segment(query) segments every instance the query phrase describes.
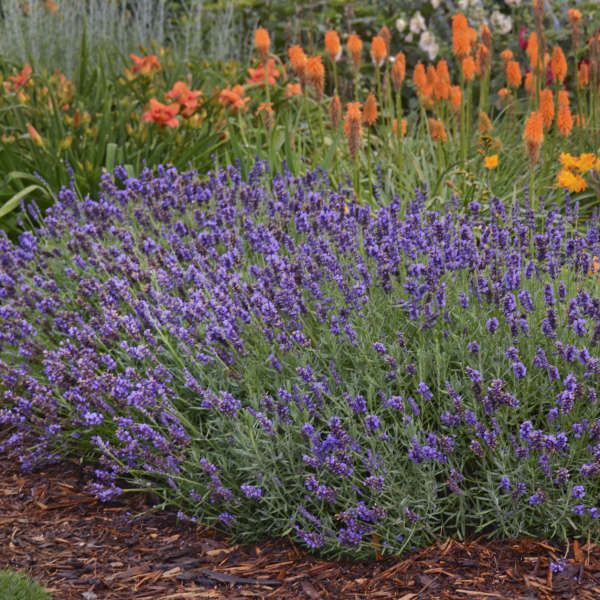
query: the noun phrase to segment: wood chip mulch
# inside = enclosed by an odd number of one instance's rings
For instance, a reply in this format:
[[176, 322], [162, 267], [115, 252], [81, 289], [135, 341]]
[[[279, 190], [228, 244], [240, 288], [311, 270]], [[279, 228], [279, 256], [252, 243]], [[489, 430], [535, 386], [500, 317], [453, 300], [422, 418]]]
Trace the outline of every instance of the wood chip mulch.
[[374, 599], [419, 600], [432, 599], [499, 600], [600, 599], [600, 548], [590, 543], [571, 545], [564, 570], [556, 574], [549, 569], [550, 560], [556, 561], [564, 554], [552, 544], [526, 539], [490, 543], [482, 539], [460, 542], [450, 539], [400, 559], [353, 563], [343, 563], [316, 559], [289, 542], [280, 541], [242, 547], [213, 532], [176, 522], [174, 513], [149, 514], [133, 521], [127, 516], [149, 509], [149, 497], [140, 494], [103, 505], [82, 492], [87, 472], [75, 462], [66, 462], [24, 475], [8, 457], [0, 456], [0, 566], [28, 572], [51, 592], [55, 600], [155, 600], [272, 598], [277, 599]]

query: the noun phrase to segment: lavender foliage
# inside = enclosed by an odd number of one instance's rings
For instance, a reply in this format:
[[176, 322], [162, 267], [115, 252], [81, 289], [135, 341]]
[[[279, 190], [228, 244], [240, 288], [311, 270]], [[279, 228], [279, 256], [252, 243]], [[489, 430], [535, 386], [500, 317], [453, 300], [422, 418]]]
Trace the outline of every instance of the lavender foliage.
[[526, 204], [508, 209], [497, 199], [469, 214], [429, 210], [425, 193], [372, 208], [356, 203], [349, 189], [334, 189], [323, 172], [269, 176], [267, 163], [258, 161], [246, 181], [234, 166], [204, 177], [166, 167], [129, 179], [122, 168], [104, 176], [99, 198], [79, 201], [74, 191], [65, 188], [38, 232], [23, 234], [16, 245], [0, 232], [0, 449], [17, 454], [24, 468], [72, 454], [96, 463], [90, 491], [107, 501], [128, 489], [151, 489], [184, 518], [229, 530], [243, 539], [290, 534], [313, 549], [329, 555], [374, 555], [373, 533], [387, 552], [397, 553], [445, 536], [484, 530], [502, 537], [530, 533], [562, 539], [599, 531], [600, 420], [596, 403], [599, 376], [600, 288], [592, 257], [600, 255], [597, 220], [580, 233], [554, 208], [537, 221]]

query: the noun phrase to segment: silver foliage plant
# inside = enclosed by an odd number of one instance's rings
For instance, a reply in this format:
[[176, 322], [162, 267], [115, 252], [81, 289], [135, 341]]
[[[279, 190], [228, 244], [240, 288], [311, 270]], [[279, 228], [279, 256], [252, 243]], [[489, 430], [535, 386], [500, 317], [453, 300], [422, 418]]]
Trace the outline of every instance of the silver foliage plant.
[[[180, 59], [186, 60], [194, 56], [204, 55], [213, 59], [235, 59], [246, 53], [250, 41], [242, 37], [232, 1], [227, 2], [218, 14], [206, 13], [203, 0], [186, 0], [175, 5], [167, 0], [135, 0], [127, 3], [116, 0], [56, 0], [56, 11], [48, 10], [46, 3], [39, 0], [29, 1], [27, 11], [22, 0], [3, 0], [1, 4], [0, 23], [0, 55], [2, 59], [19, 65], [28, 60], [51, 71], [60, 69], [69, 76], [73, 75], [79, 66], [82, 56], [86, 53], [91, 60], [99, 60], [107, 49], [125, 55], [140, 51], [141, 46], [150, 50], [167, 45], [173, 48]], [[82, 48], [84, 29], [86, 49]]]

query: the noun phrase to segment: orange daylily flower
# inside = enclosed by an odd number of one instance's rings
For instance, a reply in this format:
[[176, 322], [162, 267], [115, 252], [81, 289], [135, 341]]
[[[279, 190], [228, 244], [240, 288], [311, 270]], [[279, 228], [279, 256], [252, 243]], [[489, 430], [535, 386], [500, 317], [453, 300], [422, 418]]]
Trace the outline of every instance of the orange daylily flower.
[[[263, 88], [265, 84], [265, 75], [264, 62], [259, 64], [256, 68], [248, 68], [249, 77], [246, 82], [247, 85], [256, 84]], [[269, 85], [274, 85], [277, 79], [280, 75], [279, 71], [274, 67], [275, 63], [274, 59], [269, 59], [267, 62], [267, 80]]]
[[24, 86], [27, 82], [32, 72], [32, 70], [29, 63], [25, 63], [23, 68], [18, 75], [14, 76], [9, 76], [9, 79], [12, 83], [12, 91], [15, 93]]
[[143, 75], [149, 74], [153, 71], [161, 71], [161, 66], [156, 55], [149, 55], [144, 57], [140, 57], [134, 54], [130, 54], [130, 58], [132, 59], [135, 64], [131, 70], [134, 74], [139, 72]]
[[244, 91], [243, 86], [238, 84], [232, 88], [228, 86], [219, 93], [219, 102], [225, 107], [232, 107], [237, 111], [245, 108], [245, 105], [250, 101], [250, 97], [243, 97]]
[[176, 103], [168, 105], [162, 103], [153, 98], [150, 101], [150, 109], [143, 114], [142, 119], [143, 122], [147, 122], [151, 121], [163, 126], [167, 125], [172, 128], [177, 128], [179, 124], [178, 120], [175, 118], [180, 109], [179, 104]]
[[180, 107], [180, 113], [184, 118], [188, 118], [195, 112], [199, 105], [197, 98], [202, 96], [202, 90], [190, 91], [186, 83], [182, 81], [176, 82], [171, 90], [164, 95], [168, 99], [173, 99]]
[[284, 97], [289, 98], [302, 94], [301, 84], [297, 83], [291, 83], [287, 84], [286, 89], [284, 93]]
[[28, 122], [26, 125], [30, 140], [38, 147], [43, 147], [44, 143], [38, 131]]

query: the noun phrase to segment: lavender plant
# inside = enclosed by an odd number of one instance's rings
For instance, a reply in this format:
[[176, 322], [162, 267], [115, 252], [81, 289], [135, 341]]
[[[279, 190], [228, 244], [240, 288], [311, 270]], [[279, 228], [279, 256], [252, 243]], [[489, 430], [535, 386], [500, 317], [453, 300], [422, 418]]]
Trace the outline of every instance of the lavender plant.
[[410, 201], [395, 197], [375, 210], [356, 203], [348, 185], [332, 189], [324, 171], [269, 176], [267, 163], [258, 161], [245, 181], [236, 166], [210, 173], [207, 180], [163, 166], [131, 179], [121, 167], [103, 177], [100, 196], [80, 202], [73, 191], [65, 188], [35, 233], [25, 232], [15, 245], [0, 233], [0, 424], [4, 433], [0, 448], [17, 454], [24, 468], [70, 454], [98, 465], [89, 490], [105, 501], [131, 490], [151, 490], [184, 519], [227, 529], [243, 540], [290, 535], [321, 554], [358, 557], [401, 552], [443, 536], [483, 532], [495, 536], [530, 535], [560, 539], [599, 534], [600, 422], [597, 405], [600, 327], [600, 301], [596, 258], [600, 254], [597, 218], [581, 234], [576, 207], [567, 202], [564, 215], [552, 207], [534, 215], [526, 196], [509, 208], [494, 198], [485, 206], [473, 201], [464, 215], [451, 202], [442, 211], [427, 211], [426, 193], [418, 190]]

